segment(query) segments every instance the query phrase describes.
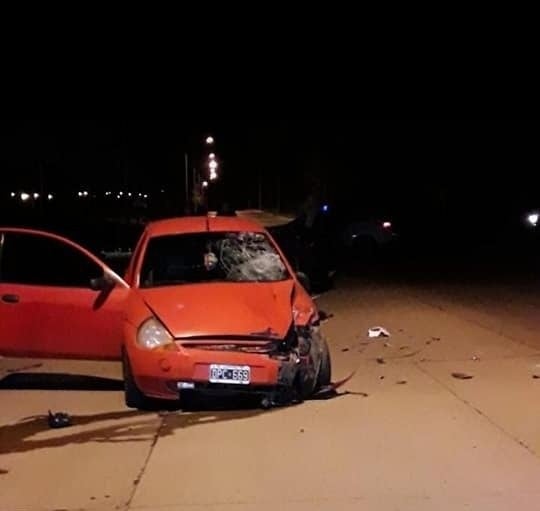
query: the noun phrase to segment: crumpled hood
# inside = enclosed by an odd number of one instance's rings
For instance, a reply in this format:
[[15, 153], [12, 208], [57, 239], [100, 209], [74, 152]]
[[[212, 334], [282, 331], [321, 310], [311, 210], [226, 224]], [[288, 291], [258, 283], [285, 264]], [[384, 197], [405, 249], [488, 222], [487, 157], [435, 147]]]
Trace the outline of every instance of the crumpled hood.
[[149, 289], [140, 289], [141, 295], [148, 306], [165, 325], [175, 338], [198, 336], [217, 337], [221, 335], [258, 335], [279, 338], [284, 338], [293, 319], [291, 300], [294, 281], [290, 279], [285, 281], [266, 283], [215, 283], [172, 286]]

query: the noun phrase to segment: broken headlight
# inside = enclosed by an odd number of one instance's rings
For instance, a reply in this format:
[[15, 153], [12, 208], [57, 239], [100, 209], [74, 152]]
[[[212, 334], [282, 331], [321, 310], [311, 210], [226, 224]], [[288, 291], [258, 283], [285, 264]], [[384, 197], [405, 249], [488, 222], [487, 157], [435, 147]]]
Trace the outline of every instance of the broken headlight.
[[299, 356], [307, 356], [311, 350], [312, 334], [312, 330], [310, 326], [300, 326], [296, 328], [298, 342]]

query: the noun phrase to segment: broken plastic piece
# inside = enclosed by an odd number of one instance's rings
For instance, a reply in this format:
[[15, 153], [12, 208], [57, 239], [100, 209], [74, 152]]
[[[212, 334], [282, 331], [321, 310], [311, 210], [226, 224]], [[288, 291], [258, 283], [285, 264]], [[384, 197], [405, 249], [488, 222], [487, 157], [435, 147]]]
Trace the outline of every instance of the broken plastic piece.
[[390, 337], [390, 333], [384, 328], [379, 326], [371, 327], [368, 331], [368, 337], [370, 338], [385, 337]]
[[71, 417], [66, 413], [62, 412], [52, 413], [49, 409], [48, 414], [48, 423], [50, 428], [61, 428], [69, 426], [72, 424]]
[[463, 380], [472, 379], [473, 377], [474, 376], [463, 373], [458, 372], [455, 372], [451, 373], [454, 378]]

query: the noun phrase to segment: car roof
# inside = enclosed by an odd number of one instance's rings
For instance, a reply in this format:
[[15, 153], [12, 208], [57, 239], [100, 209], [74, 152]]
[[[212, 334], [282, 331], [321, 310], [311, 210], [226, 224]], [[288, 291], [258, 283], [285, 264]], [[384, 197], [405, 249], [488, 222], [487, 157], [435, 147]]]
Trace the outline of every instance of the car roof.
[[266, 232], [265, 228], [257, 222], [245, 218], [233, 217], [191, 216], [165, 219], [151, 222], [147, 225], [146, 230], [148, 236], [152, 237], [179, 234], [187, 233], [210, 232], [244, 231], [251, 232]]

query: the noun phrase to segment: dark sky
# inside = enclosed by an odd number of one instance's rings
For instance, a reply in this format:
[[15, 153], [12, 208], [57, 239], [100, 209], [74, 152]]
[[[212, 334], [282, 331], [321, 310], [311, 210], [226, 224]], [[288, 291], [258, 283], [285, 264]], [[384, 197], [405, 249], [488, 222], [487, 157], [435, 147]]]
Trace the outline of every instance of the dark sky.
[[443, 207], [449, 211], [462, 208], [509, 207], [540, 203], [538, 169], [538, 121], [447, 121], [305, 120], [258, 121], [247, 120], [97, 120], [21, 121], [3, 120], [0, 125], [0, 200], [5, 201], [12, 190], [39, 189], [41, 171], [46, 189], [58, 193], [72, 193], [82, 187], [98, 190], [126, 188], [151, 192], [165, 187], [169, 194], [183, 198], [184, 168], [184, 151], [188, 150], [193, 164], [199, 166], [204, 153], [203, 139], [209, 132], [216, 137], [216, 151], [222, 166], [222, 186], [239, 206], [256, 206], [259, 174], [262, 176], [264, 206], [275, 206], [279, 198], [283, 207], [295, 207], [315, 177], [319, 179], [324, 193], [334, 201], [373, 201], [402, 208]]

